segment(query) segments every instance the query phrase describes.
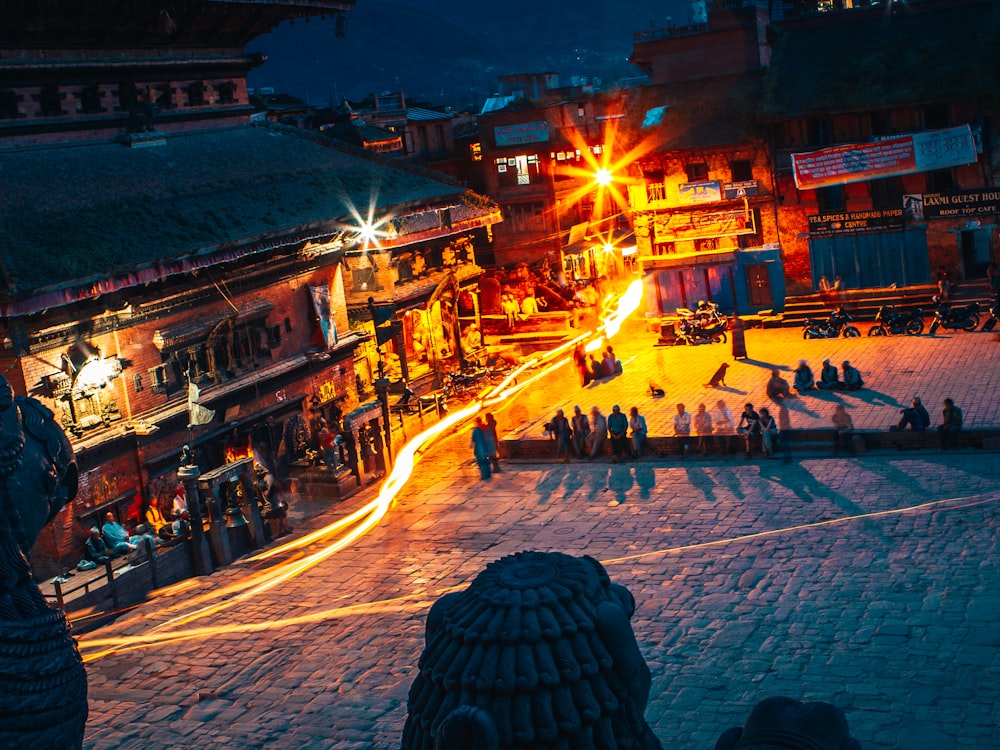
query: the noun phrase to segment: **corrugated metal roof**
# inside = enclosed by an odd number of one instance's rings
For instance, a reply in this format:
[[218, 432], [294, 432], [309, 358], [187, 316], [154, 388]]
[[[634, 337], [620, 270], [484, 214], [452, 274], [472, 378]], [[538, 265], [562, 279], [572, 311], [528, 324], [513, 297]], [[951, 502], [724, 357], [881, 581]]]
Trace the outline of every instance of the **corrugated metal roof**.
[[406, 111], [406, 117], [408, 121], [422, 121], [445, 120], [450, 119], [455, 116], [452, 114], [439, 112], [419, 107], [408, 107]]

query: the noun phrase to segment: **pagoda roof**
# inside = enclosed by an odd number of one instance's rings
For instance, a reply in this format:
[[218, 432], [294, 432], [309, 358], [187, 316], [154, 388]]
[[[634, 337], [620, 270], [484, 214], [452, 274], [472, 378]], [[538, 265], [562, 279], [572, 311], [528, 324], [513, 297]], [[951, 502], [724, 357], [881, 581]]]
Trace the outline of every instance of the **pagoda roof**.
[[[140, 148], [111, 143], [0, 152], [0, 293], [7, 299], [0, 312], [4, 315], [24, 314], [279, 247], [314, 241], [319, 244], [341, 238], [350, 243], [357, 237], [357, 215], [379, 217], [423, 215], [447, 208], [450, 214], [439, 230], [445, 234], [499, 220], [495, 204], [466, 193], [464, 188], [444, 175], [403, 164], [301, 130], [271, 125], [246, 126], [167, 136], [160, 145]], [[396, 219], [397, 244], [403, 244], [411, 230], [404, 219]]]
[[995, 99], [1000, 85], [1000, 3], [983, 0], [960, 2], [915, 4], [831, 13], [778, 26], [763, 102], [763, 115], [770, 119], [874, 110], [950, 101]]

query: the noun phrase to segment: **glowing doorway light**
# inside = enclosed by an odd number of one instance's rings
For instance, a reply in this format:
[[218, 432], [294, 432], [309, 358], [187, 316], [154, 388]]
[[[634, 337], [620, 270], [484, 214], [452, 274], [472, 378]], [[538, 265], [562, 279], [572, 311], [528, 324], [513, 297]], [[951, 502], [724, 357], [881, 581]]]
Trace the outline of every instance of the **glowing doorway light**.
[[606, 187], [610, 185], [614, 179], [613, 174], [610, 170], [605, 167], [601, 167], [594, 173], [594, 180], [600, 187]]

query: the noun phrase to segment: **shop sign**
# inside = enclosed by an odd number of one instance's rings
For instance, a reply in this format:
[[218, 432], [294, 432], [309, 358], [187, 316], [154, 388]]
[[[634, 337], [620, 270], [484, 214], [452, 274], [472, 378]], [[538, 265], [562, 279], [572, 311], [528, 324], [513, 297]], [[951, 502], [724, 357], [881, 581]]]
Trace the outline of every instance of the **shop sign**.
[[968, 124], [958, 127], [931, 131], [870, 143], [847, 144], [806, 153], [792, 155], [793, 173], [797, 189], [813, 189], [918, 172], [935, 170], [975, 163], [977, 159], [974, 139]]
[[723, 188], [724, 200], [733, 200], [743, 198], [756, 197], [758, 194], [758, 180], [745, 180], [747, 181], [730, 182], [724, 183]]
[[530, 143], [549, 142], [548, 121], [541, 122], [521, 123], [516, 125], [498, 126], [494, 127], [496, 147], [521, 145]]
[[752, 212], [746, 212], [742, 208], [728, 211], [693, 213], [677, 213], [657, 215], [654, 221], [654, 238], [656, 243], [663, 243], [749, 234], [755, 234], [754, 216]]
[[682, 205], [692, 205], [716, 202], [722, 200], [722, 190], [720, 181], [715, 180], [713, 181], [705, 181], [686, 183], [682, 183], [678, 186], [680, 203]]
[[828, 214], [808, 216], [809, 236], [814, 237], [829, 236], [833, 235], [869, 232], [902, 227], [903, 223], [903, 209], [897, 209], [874, 210], [836, 214]]
[[923, 216], [927, 219], [986, 216], [1000, 213], [1000, 189], [996, 188], [944, 193], [924, 194], [922, 198]]

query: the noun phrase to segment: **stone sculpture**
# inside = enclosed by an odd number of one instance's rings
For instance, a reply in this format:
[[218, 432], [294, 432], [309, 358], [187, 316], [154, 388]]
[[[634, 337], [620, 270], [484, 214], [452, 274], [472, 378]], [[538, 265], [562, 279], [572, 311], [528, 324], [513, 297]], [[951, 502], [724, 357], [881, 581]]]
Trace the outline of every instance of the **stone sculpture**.
[[76, 494], [78, 473], [70, 444], [48, 409], [32, 398], [15, 397], [7, 380], [0, 375], [0, 578], [0, 748], [31, 748], [35, 750], [64, 750], [81, 747], [87, 714], [86, 675], [76, 644], [70, 636], [64, 613], [50, 608], [33, 581], [27, 555], [43, 526]]
[[759, 702], [752, 710], [743, 727], [735, 727], [724, 732], [715, 745], [716, 750], [862, 750], [859, 741], [851, 737], [846, 718], [841, 710], [829, 703], [823, 702], [803, 702], [785, 697], [769, 697]]
[[433, 605], [428, 615], [425, 648], [409, 696], [402, 745], [405, 750], [549, 750], [618, 750], [658, 750], [661, 746], [644, 719], [651, 682], [650, 672], [638, 648], [629, 620], [635, 603], [626, 588], [613, 584], [601, 564], [592, 558], [530, 551], [505, 557], [488, 565], [464, 591], [446, 595]]

